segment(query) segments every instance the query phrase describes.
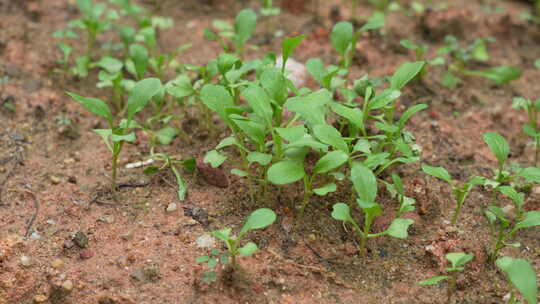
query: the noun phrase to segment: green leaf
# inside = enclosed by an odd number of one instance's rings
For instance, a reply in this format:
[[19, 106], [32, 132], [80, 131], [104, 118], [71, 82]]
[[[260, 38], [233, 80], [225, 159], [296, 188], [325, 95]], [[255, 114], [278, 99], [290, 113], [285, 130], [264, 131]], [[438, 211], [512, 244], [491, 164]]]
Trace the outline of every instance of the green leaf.
[[162, 86], [161, 81], [157, 78], [147, 78], [138, 82], [137, 82], [130, 92], [127, 104], [127, 109], [128, 121], [131, 121], [136, 113], [142, 110], [154, 96], [158, 94], [162, 90]]
[[540, 69], [540, 59], [536, 59], [534, 64], [537, 69]]
[[288, 98], [288, 94], [287, 81], [286, 79], [279, 69], [271, 67], [273, 68], [266, 68], [262, 73], [259, 80], [263, 88], [267, 91], [269, 96], [279, 105], [283, 105]]
[[320, 124], [325, 124], [326, 109], [325, 105], [332, 101], [332, 96], [330, 92], [324, 88], [320, 90], [305, 96], [299, 96], [288, 99], [285, 106], [288, 110], [299, 114], [308, 124], [312, 126]]
[[516, 176], [518, 176], [524, 178], [529, 182], [540, 183], [540, 168], [534, 167], [527, 167], [529, 168], [525, 168], [518, 172]]
[[144, 46], [137, 44], [132, 44], [129, 50], [130, 56], [133, 62], [137, 76], [139, 79], [143, 78], [147, 68], [149, 55], [147, 50]]
[[360, 152], [368, 154], [371, 154], [371, 146], [368, 140], [366, 139], [359, 139], [356, 143], [353, 149], [353, 152]]
[[496, 188], [496, 190], [507, 196], [520, 208], [523, 206], [524, 202], [524, 194], [518, 192], [513, 188], [509, 186], [501, 186]]
[[252, 212], [248, 217], [245, 223], [240, 232], [240, 236], [244, 235], [247, 231], [258, 229], [262, 229], [272, 224], [276, 219], [276, 214], [273, 210], [266, 208], [261, 208]]
[[234, 28], [235, 28], [236, 36], [235, 38], [237, 45], [242, 45], [246, 43], [250, 38], [256, 27], [257, 21], [257, 15], [253, 10], [249, 9], [245, 9], [240, 11], [236, 17]]
[[237, 176], [241, 177], [245, 177], [249, 176], [249, 173], [245, 171], [238, 169], [235, 168], [231, 170], [231, 173]]
[[226, 241], [230, 240], [230, 234], [232, 230], [231, 228], [227, 228], [223, 229], [211, 232], [209, 233], [213, 236], [224, 242], [228, 242]]
[[273, 110], [271, 105], [271, 101], [265, 90], [261, 87], [255, 85], [251, 85], [242, 92], [242, 93], [250, 107], [253, 109], [254, 113], [260, 117], [265, 121], [267, 126], [271, 126], [272, 122]]
[[274, 184], [278, 185], [282, 185], [292, 183], [297, 181], [301, 179], [305, 176], [305, 173], [303, 165], [294, 161], [285, 160], [272, 165], [267, 172], [267, 176], [268, 180]]
[[441, 167], [436, 167], [423, 164], [421, 165], [423, 172], [427, 174], [445, 181], [451, 185], [452, 185], [452, 179], [450, 175], [447, 170]]
[[211, 257], [208, 262], [207, 265], [210, 268], [214, 268], [216, 265], [217, 267], [218, 261], [215, 257]]
[[184, 201], [186, 197], [187, 191], [187, 186], [184, 180], [178, 171], [174, 166], [172, 170], [176, 180], [177, 186], [177, 194], [178, 198], [180, 201]]
[[331, 43], [338, 53], [342, 56], [346, 55], [347, 50], [352, 43], [354, 38], [354, 32], [353, 25], [349, 22], [345, 21], [341, 21], [335, 25], [332, 30], [331, 37]]
[[282, 65], [282, 71], [285, 69], [286, 63], [291, 54], [293, 53], [295, 49], [301, 42], [306, 36], [303, 34], [295, 37], [291, 37], [283, 40], [282, 45], [282, 58], [283, 56]]
[[271, 161], [273, 156], [270, 154], [263, 153], [257, 152], [251, 152], [247, 155], [247, 159], [249, 163], [253, 163], [256, 162], [263, 166], [264, 166], [268, 165]]
[[113, 133], [111, 136], [111, 141], [114, 142], [119, 142], [123, 141], [128, 142], [134, 142], [136, 139], [135, 133], [131, 132], [131, 133], [124, 135], [118, 135]]
[[392, 221], [392, 222], [389, 227], [385, 232], [385, 234], [389, 235], [396, 238], [404, 239], [408, 237], [408, 227], [414, 223], [414, 220], [411, 219], [397, 218]]
[[323, 174], [338, 168], [346, 162], [349, 158], [348, 154], [344, 152], [339, 150], [334, 151], [330, 152], [319, 159], [315, 165], [313, 169], [313, 174]]
[[529, 211], [528, 213], [527, 211], [525, 218], [517, 223], [514, 227], [513, 229], [515, 230], [532, 227], [540, 225], [540, 211]]
[[234, 107], [234, 102], [232, 97], [230, 93], [221, 85], [208, 84], [201, 89], [200, 95], [201, 99], [206, 106], [210, 109], [218, 113], [222, 120], [226, 122], [229, 121], [228, 116], [226, 112], [226, 107]]
[[523, 259], [514, 259], [510, 257], [501, 257], [496, 262], [497, 267], [504, 271], [510, 281], [520, 292], [529, 304], [537, 304], [537, 278], [533, 268], [527, 260]]
[[337, 187], [335, 183], [331, 183], [327, 184], [322, 187], [321, 187], [314, 189], [313, 190], [314, 193], [320, 196], [323, 196], [329, 193], [334, 192], [337, 190]]
[[358, 205], [368, 216], [372, 218], [378, 216], [382, 215], [382, 209], [380, 204], [372, 202], [368, 202], [360, 199], [356, 199], [358, 200], [356, 201]]
[[320, 141], [346, 153], [348, 153], [348, 146], [338, 130], [331, 126], [326, 124], [314, 125], [313, 130], [314, 134]]
[[507, 66], [500, 66], [496, 67], [483, 71], [466, 71], [466, 75], [474, 75], [483, 77], [493, 81], [499, 85], [508, 83], [521, 77], [521, 71], [519, 68]]
[[450, 276], [436, 276], [419, 282], [418, 284], [421, 285], [425, 285], [423, 286], [430, 285], [434, 285], [440, 282], [441, 281], [445, 280], [450, 279]]
[[214, 168], [216, 168], [220, 166], [227, 158], [215, 150], [212, 150], [207, 152], [204, 158], [204, 163], [210, 163], [210, 165]]
[[447, 255], [446, 253], [446, 258], [451, 262], [452, 266], [453, 269], [457, 269], [463, 267], [463, 265], [472, 260], [474, 256], [472, 254], [460, 253], [448, 253]]
[[229, 116], [229, 117], [242, 131], [246, 135], [254, 142], [260, 147], [264, 146], [265, 140], [266, 131], [264, 125], [255, 121], [249, 119], [239, 115], [234, 114]]
[[93, 131], [100, 136], [106, 145], [108, 149], [112, 152], [113, 152], [113, 148], [112, 146], [109, 138], [110, 138], [112, 134], [112, 130], [110, 129], [94, 129]]
[[485, 142], [489, 147], [491, 151], [495, 156], [499, 162], [499, 166], [502, 167], [506, 161], [510, 153], [510, 149], [508, 143], [504, 137], [497, 133], [493, 132], [486, 132], [483, 137]]
[[253, 255], [258, 249], [257, 245], [255, 243], [251, 242], [250, 242], [246, 244], [238, 250], [239, 254], [240, 254], [247, 257]]
[[182, 98], [193, 95], [195, 92], [190, 79], [187, 75], [181, 74], [183, 75], [180, 75], [175, 79], [167, 84], [167, 93], [172, 95], [177, 98]]
[[196, 258], [196, 262], [199, 263], [204, 263], [210, 260], [210, 257], [208, 256], [200, 256]]
[[368, 110], [373, 110], [381, 108], [386, 106], [401, 96], [401, 92], [399, 90], [391, 89], [386, 89], [369, 101], [368, 106]]
[[311, 58], [307, 60], [306, 64], [306, 68], [308, 72], [319, 84], [324, 85], [324, 78], [326, 77], [327, 73], [327, 72], [321, 59], [317, 58]]
[[110, 122], [112, 122], [112, 114], [107, 104], [103, 101], [99, 99], [95, 98], [83, 97], [79, 95], [73, 93], [67, 92], [68, 95], [84, 107], [89, 111], [94, 114], [102, 117], [106, 119]]
[[357, 128], [361, 129], [364, 128], [363, 119], [363, 113], [360, 109], [356, 108], [350, 108], [341, 104], [337, 103], [332, 103], [331, 106], [332, 111], [333, 111], [337, 114], [345, 118], [352, 124]]
[[355, 162], [352, 166], [351, 173], [351, 177], [350, 177], [356, 192], [361, 200], [369, 202], [374, 202], [377, 196], [377, 182], [375, 177], [372, 171], [368, 168], [359, 162]]
[[422, 69], [425, 64], [422, 60], [418, 62], [409, 62], [405, 63], [398, 68], [391, 78], [390, 83], [392, 89], [399, 90], [412, 80]]
[[156, 134], [158, 141], [163, 145], [169, 145], [172, 141], [179, 133], [178, 129], [171, 127], [167, 127], [160, 129]]
[[444, 73], [442, 78], [441, 80], [441, 84], [445, 87], [451, 89], [455, 89], [461, 80], [451, 72], [448, 71]]
[[294, 142], [303, 138], [306, 133], [306, 129], [305, 129], [304, 125], [299, 125], [297, 126], [285, 128], [275, 128], [275, 129], [279, 135], [280, 136], [286, 140], [290, 142]]
[[347, 222], [352, 222], [353, 220], [350, 214], [350, 210], [348, 205], [344, 203], [337, 203], [333, 205], [333, 210], [331, 214], [331, 215], [334, 219]]
[[360, 31], [366, 31], [380, 28], [384, 26], [385, 24], [385, 14], [381, 12], [376, 12], [368, 19], [367, 23], [360, 28]]
[[399, 129], [403, 129], [403, 128], [405, 124], [410, 118], [411, 117], [418, 112], [427, 108], [429, 107], [425, 104], [417, 104], [407, 109], [402, 115], [399, 120], [398, 125]]

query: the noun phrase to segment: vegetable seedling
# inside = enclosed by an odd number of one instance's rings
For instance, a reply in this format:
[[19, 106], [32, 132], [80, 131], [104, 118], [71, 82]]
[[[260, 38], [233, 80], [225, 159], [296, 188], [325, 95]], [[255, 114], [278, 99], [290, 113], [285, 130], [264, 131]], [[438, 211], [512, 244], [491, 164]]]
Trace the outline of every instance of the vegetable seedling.
[[435, 285], [442, 281], [449, 280], [449, 284], [447, 288], [447, 302], [450, 303], [451, 297], [455, 292], [457, 288], [457, 272], [460, 272], [464, 270], [464, 265], [473, 259], [474, 256], [472, 254], [460, 253], [449, 253], [446, 255], [446, 259], [451, 262], [451, 267], [448, 267], [445, 269], [448, 275], [444, 275], [432, 277], [428, 279], [421, 281], [418, 284], [426, 286], [431, 285]]
[[540, 98], [534, 101], [520, 97], [513, 98], [513, 108], [519, 109], [523, 109], [527, 112], [528, 122], [527, 124], [523, 125], [523, 132], [532, 138], [535, 149], [534, 166], [537, 166], [540, 152], [540, 127], [538, 123], [538, 115], [537, 115], [540, 110]]
[[181, 166], [186, 171], [190, 173], [194, 172], [196, 168], [196, 162], [194, 158], [190, 158], [182, 159], [176, 156], [171, 156], [165, 153], [154, 153], [153, 149], [151, 149], [150, 159], [164, 163], [160, 166], [150, 166], [145, 169], [143, 173], [150, 175], [162, 170], [170, 169], [175, 177], [177, 185], [177, 196], [180, 201], [184, 201], [186, 197], [187, 191], [187, 186], [185, 181], [178, 169], [177, 166]]
[[351, 178], [354, 188], [358, 195], [357, 204], [364, 214], [364, 221], [363, 228], [353, 219], [348, 205], [344, 203], [338, 203], [334, 204], [331, 216], [337, 220], [350, 223], [357, 234], [359, 239], [359, 250], [361, 255], [366, 255], [366, 243], [368, 239], [385, 235], [388, 235], [397, 238], [404, 239], [408, 237], [408, 227], [414, 222], [412, 219], [398, 218], [394, 218], [390, 225], [385, 231], [378, 233], [371, 233], [371, 228], [374, 218], [382, 214], [382, 209], [381, 205], [375, 202], [377, 195], [377, 181], [375, 176], [371, 170], [359, 162], [355, 162], [352, 167], [351, 172]]
[[494, 244], [489, 253], [489, 257], [491, 261], [495, 261], [498, 257], [500, 250], [507, 246], [519, 247], [520, 243], [508, 243], [508, 240], [512, 238], [518, 230], [531, 227], [540, 226], [540, 211], [533, 211], [525, 212], [523, 207], [525, 201], [523, 193], [519, 193], [513, 188], [509, 186], [500, 186], [495, 189], [511, 199], [514, 205], [513, 207], [508, 206], [503, 208], [492, 205], [488, 207], [485, 213], [493, 233]]
[[214, 20], [212, 26], [218, 30], [217, 33], [209, 29], [205, 29], [204, 36], [208, 39], [219, 42], [225, 52], [231, 51], [227, 41], [229, 40], [233, 43], [235, 53], [238, 57], [242, 58], [245, 48], [247, 42], [251, 37], [257, 25], [257, 15], [252, 9], [245, 9], [240, 11], [236, 17], [234, 25], [233, 25], [226, 21], [222, 20]]
[[112, 113], [108, 105], [102, 100], [97, 98], [85, 97], [72, 93], [67, 94], [90, 112], [101, 117], [106, 119], [109, 127], [108, 129], [94, 129], [94, 132], [98, 134], [103, 140], [111, 153], [111, 189], [114, 194], [116, 191], [117, 169], [119, 156], [125, 142], [134, 142], [136, 138], [134, 133], [131, 130], [140, 126], [134, 119], [135, 114], [141, 111], [150, 101], [155, 96], [163, 91], [162, 85], [159, 79], [155, 78], [149, 78], [137, 82], [129, 94], [127, 105], [127, 117], [117, 122]]
[[423, 172], [434, 177], [442, 180], [446, 182], [450, 185], [453, 194], [456, 201], [456, 208], [453, 216], [451, 220], [451, 224], [455, 225], [459, 216], [461, 212], [462, 207], [467, 197], [475, 185], [484, 185], [484, 178], [476, 176], [472, 177], [467, 183], [460, 185], [455, 181], [453, 181], [450, 175], [447, 170], [441, 167], [435, 167], [423, 164], [422, 163], [422, 168]]
[[71, 27], [77, 27], [85, 30], [87, 37], [87, 43], [86, 56], [91, 58], [94, 47], [95, 42], [98, 34], [102, 33], [110, 27], [110, 23], [106, 20], [102, 20], [102, 16], [107, 8], [104, 3], [95, 3], [91, 0], [77, 0], [76, 3], [79, 10], [82, 14], [82, 18], [70, 22]]
[[518, 258], [518, 259], [507, 257], [502, 257], [496, 260], [496, 266], [505, 273], [508, 280], [513, 286], [511, 289], [510, 300], [506, 303], [513, 304], [517, 304], [522, 303], [517, 301], [514, 288], [519, 291], [528, 304], [538, 304], [538, 291], [537, 278], [533, 268], [527, 260]]
[[238, 236], [231, 235], [232, 229], [228, 228], [211, 232], [212, 235], [225, 243], [227, 247], [228, 254], [227, 259], [230, 257], [231, 261], [231, 266], [233, 271], [238, 269], [238, 265], [236, 259], [238, 254], [245, 257], [253, 255], [258, 249], [257, 245], [253, 242], [249, 242], [241, 247], [241, 241], [247, 232], [258, 229], [262, 229], [272, 224], [276, 220], [276, 216], [275, 212], [267, 208], [260, 208], [251, 213], [246, 220]]

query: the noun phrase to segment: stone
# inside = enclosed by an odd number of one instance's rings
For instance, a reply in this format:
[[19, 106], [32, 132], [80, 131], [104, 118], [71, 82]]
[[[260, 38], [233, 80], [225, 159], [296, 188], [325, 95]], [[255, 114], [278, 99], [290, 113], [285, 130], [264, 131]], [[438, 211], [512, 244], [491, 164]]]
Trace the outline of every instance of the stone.
[[215, 245], [215, 240], [211, 235], [205, 234], [196, 239], [196, 244], [198, 248], [213, 248]]
[[89, 249], [82, 249], [79, 254], [81, 259], [86, 260], [84, 259], [89, 259], [94, 256], [94, 252]]
[[169, 213], [176, 211], [178, 208], [176, 203], [171, 203], [167, 206], [166, 211]]
[[53, 175], [51, 175], [50, 177], [49, 175], [49, 180], [50, 178], [51, 183], [55, 185], [60, 184], [61, 180], [62, 179], [57, 176]]
[[[286, 72], [288, 73], [288, 78], [294, 83], [295, 87], [300, 88], [305, 86], [308, 75], [307, 69], [304, 64], [297, 61], [290, 57], [289, 57], [285, 65]], [[276, 67], [281, 68], [283, 60], [281, 56], [276, 59]]]
[[59, 268], [64, 264], [63, 260], [59, 259], [56, 259], [51, 262], [51, 267], [55, 268], [55, 269]]
[[22, 255], [24, 256], [21, 256], [20, 260], [20, 264], [23, 266], [28, 267], [32, 265], [32, 259], [28, 256]]
[[72, 281], [71, 280], [67, 280], [62, 283], [62, 287], [64, 290], [69, 292], [73, 290], [74, 285]]
[[159, 272], [159, 268], [155, 265], [146, 265], [132, 272], [130, 275], [131, 278], [137, 281], [145, 283], [151, 282], [155, 282], [162, 278]]
[[48, 299], [48, 297], [44, 295], [36, 295], [33, 300], [35, 304], [36, 303], [43, 303], [47, 301]]

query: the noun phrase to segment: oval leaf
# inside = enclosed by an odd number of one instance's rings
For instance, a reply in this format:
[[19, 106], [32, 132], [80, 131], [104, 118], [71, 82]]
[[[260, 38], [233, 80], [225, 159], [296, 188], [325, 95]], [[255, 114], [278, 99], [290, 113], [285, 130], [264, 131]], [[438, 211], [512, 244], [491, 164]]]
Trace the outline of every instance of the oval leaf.
[[271, 166], [268, 170], [267, 174], [268, 180], [274, 184], [281, 185], [292, 183], [297, 181], [301, 179], [305, 176], [305, 173], [303, 165], [294, 161], [286, 160], [277, 163]]

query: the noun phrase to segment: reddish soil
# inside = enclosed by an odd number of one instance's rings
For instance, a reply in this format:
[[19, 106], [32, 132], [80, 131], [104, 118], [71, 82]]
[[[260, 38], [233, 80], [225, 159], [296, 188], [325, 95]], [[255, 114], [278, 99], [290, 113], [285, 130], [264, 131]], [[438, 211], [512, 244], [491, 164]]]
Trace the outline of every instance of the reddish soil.
[[[172, 174], [148, 177], [139, 169], [120, 169], [120, 182], [146, 184], [142, 187], [121, 187], [118, 203], [107, 197], [109, 152], [92, 130], [100, 121], [66, 96], [65, 90], [106, 99], [110, 91], [95, 88], [96, 74], [81, 80], [60, 77], [51, 72], [59, 56], [52, 33], [77, 16], [73, 2], [60, 0], [22, 1], [0, 0], [0, 76], [10, 79], [0, 84], [0, 304], [47, 303], [364, 303], [446, 303], [446, 284], [422, 288], [416, 283], [444, 269], [444, 253], [460, 251], [476, 255], [458, 281], [458, 290], [451, 303], [501, 303], [508, 290], [504, 276], [486, 261], [486, 250], [492, 239], [483, 212], [492, 199], [490, 193], [477, 187], [466, 202], [457, 228], [447, 225], [454, 206], [448, 186], [421, 173], [418, 163], [398, 168], [409, 194], [417, 200], [417, 210], [408, 215], [416, 220], [407, 239], [401, 240], [386, 237], [370, 240], [368, 257], [358, 257], [354, 234], [329, 216], [333, 204], [349, 196], [348, 191], [314, 199], [297, 225], [291, 224], [295, 203], [300, 201], [301, 188], [290, 185], [266, 201], [251, 203], [245, 182], [230, 175], [227, 189], [210, 185], [199, 175], [185, 175], [189, 189], [187, 201], [178, 203]], [[492, 35], [498, 41], [489, 45], [490, 58], [488, 65], [515, 65], [523, 70], [521, 79], [500, 87], [478, 77], [466, 78], [457, 90], [449, 90], [438, 84], [443, 68], [433, 68], [423, 85], [407, 86], [400, 100], [404, 106], [424, 102], [431, 107], [412, 118], [408, 126], [422, 148], [422, 162], [446, 167], [455, 178], [463, 182], [473, 175], [490, 176], [497, 162], [481, 139], [484, 132], [496, 131], [508, 138], [512, 148], [511, 161], [526, 166], [532, 165], [534, 153], [520, 129], [527, 116], [520, 110], [511, 109], [511, 99], [516, 96], [540, 98], [540, 72], [532, 63], [540, 57], [540, 26], [519, 19], [519, 15], [532, 7], [520, 1], [446, 0], [450, 8], [421, 15], [401, 11], [389, 13], [383, 35], [365, 35], [359, 44], [360, 60], [353, 67], [353, 75], [388, 76], [401, 64], [415, 56], [399, 46], [400, 38], [429, 44], [431, 53], [441, 45], [441, 36], [452, 32], [465, 42]], [[247, 236], [263, 249], [251, 257], [238, 259], [243, 270], [210, 284], [200, 280], [204, 268], [194, 260], [208, 251], [196, 247], [196, 238], [222, 227], [238, 227], [252, 209], [269, 206], [279, 215], [275, 225]], [[204, 40], [202, 32], [216, 17], [232, 20], [241, 7], [239, 1], [163, 1], [158, 14], [174, 18], [176, 25], [162, 34], [164, 50], [189, 42], [194, 46], [179, 57], [183, 63], [204, 64], [220, 52], [218, 44]], [[313, 5], [292, 0], [285, 11], [267, 26], [292, 34], [305, 33], [309, 36], [298, 48], [294, 58], [302, 62], [311, 57], [319, 57], [328, 64], [338, 61], [328, 39], [333, 22], [348, 18], [349, 8], [342, 0], [320, 1], [318, 22], [314, 22]], [[178, 136], [165, 152], [199, 159], [219, 141], [204, 134], [197, 125], [184, 124], [191, 141]], [[524, 257], [540, 272], [540, 230], [536, 228], [519, 233], [516, 238], [524, 246], [504, 249], [504, 255]], [[140, 161], [148, 154], [148, 138], [139, 133], [139, 145], [127, 145], [120, 163]], [[279, 48], [281, 39], [274, 39], [247, 54], [252, 59]], [[540, 188], [534, 188], [527, 200], [527, 209], [540, 209]], [[382, 191], [379, 201], [391, 210], [397, 204]], [[251, 43], [265, 42], [262, 25]], [[371, 7], [359, 6], [360, 16], [370, 16]], [[381, 231], [388, 223], [379, 219], [374, 228]], [[165, 212], [171, 202], [178, 204], [178, 211]], [[59, 118], [69, 118], [71, 125], [59, 125]], [[22, 256], [31, 258], [28, 266], [21, 265]], [[5, 103], [14, 106], [15, 112], [5, 107]], [[154, 1], [144, 1], [150, 9]], [[257, 7], [254, 0], [246, 6]]]

